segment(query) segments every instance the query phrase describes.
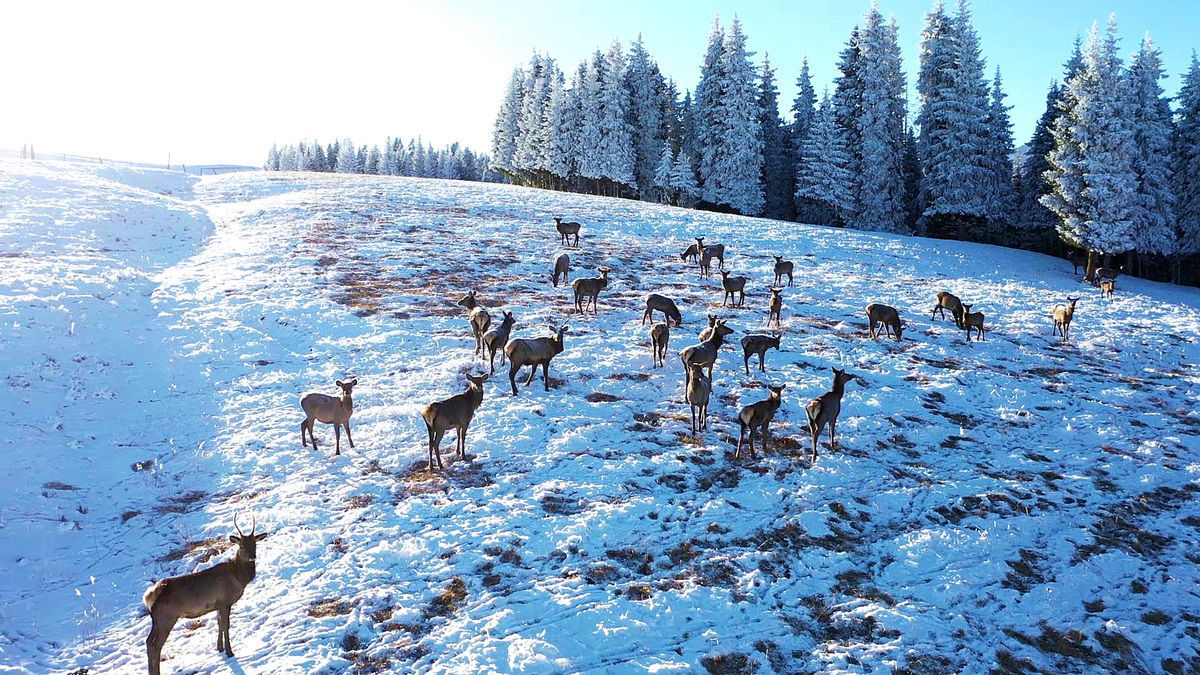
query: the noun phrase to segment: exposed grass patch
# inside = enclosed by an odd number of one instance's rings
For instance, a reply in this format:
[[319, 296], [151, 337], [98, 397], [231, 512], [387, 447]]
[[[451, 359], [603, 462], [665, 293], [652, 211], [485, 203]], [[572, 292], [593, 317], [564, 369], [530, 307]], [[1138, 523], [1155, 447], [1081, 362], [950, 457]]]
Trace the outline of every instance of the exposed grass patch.
[[426, 619], [451, 615], [460, 609], [468, 594], [466, 586], [461, 577], [454, 576], [447, 588], [433, 598], [424, 610], [423, 614]]
[[342, 598], [327, 598], [318, 601], [309, 606], [306, 612], [308, 616], [315, 618], [323, 618], [333, 616], [340, 616], [348, 614], [353, 610], [353, 603]]

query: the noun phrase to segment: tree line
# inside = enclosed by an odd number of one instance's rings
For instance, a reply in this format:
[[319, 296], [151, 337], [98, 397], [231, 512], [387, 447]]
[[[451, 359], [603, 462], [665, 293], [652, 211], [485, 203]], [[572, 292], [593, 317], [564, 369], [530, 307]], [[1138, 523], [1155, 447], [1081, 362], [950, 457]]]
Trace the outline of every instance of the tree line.
[[775, 73], [767, 53], [756, 67], [736, 15], [726, 30], [715, 18], [694, 90], [684, 92], [660, 70], [639, 36], [626, 52], [617, 40], [579, 63], [570, 81], [553, 58], [535, 52], [527, 65], [514, 68], [493, 127], [491, 167], [511, 183], [707, 208], [724, 206], [746, 215], [997, 244], [1060, 255], [1072, 248], [1091, 253], [1088, 272], [1121, 254], [1129, 274], [1200, 285], [1200, 68], [1194, 56], [1173, 110], [1158, 81], [1166, 76], [1161, 52], [1147, 36], [1126, 68], [1120, 57], [1115, 19], [1103, 30], [1094, 26], [1085, 42], [1077, 37], [1060, 81], [1050, 82], [1045, 109], [1028, 144], [1016, 151], [999, 67], [989, 76], [967, 0], [960, 0], [952, 13], [939, 2], [926, 15], [920, 43], [915, 114], [910, 118], [897, 24], [872, 6], [838, 55], [836, 80], [818, 96], [804, 59], [788, 123], [780, 115]]
[[295, 145], [271, 146], [265, 166], [266, 170], [304, 171], [390, 175], [463, 180], [499, 182], [504, 178], [491, 169], [488, 156], [473, 151], [456, 143], [438, 149], [431, 145], [427, 146], [419, 139], [411, 139], [406, 146], [398, 136], [388, 139], [381, 151], [378, 145], [356, 147], [348, 138], [323, 146], [318, 142], [301, 142]]

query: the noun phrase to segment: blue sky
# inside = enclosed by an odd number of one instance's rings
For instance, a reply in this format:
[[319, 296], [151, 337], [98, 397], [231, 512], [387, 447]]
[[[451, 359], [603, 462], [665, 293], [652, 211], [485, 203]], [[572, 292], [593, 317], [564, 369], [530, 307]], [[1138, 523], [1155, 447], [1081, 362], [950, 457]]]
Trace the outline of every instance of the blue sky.
[[[694, 88], [714, 14], [727, 26], [736, 11], [758, 59], [766, 51], [775, 65], [786, 115], [803, 56], [807, 55], [818, 92], [834, 80], [837, 55], [870, 2], [642, 2], [615, 0], [600, 2], [445, 0], [354, 0], [340, 3], [213, 0], [191, 3], [128, 0], [117, 2], [0, 2], [0, 24], [7, 28], [0, 50], [0, 86], [7, 104], [0, 107], [0, 149], [14, 149], [29, 141], [42, 150], [142, 160], [205, 163], [221, 162], [262, 163], [270, 144], [349, 136], [357, 142], [382, 143], [388, 135], [417, 136], [439, 145], [457, 141], [487, 152], [492, 122], [510, 72], [536, 49], [557, 59], [569, 74], [580, 60], [617, 37], [625, 46], [640, 33], [664, 73], [685, 89]], [[1168, 74], [1162, 86], [1173, 94], [1200, 38], [1200, 3], [1152, 1], [1013, 0], [973, 3], [972, 10], [989, 71], [1001, 67], [1018, 144], [1027, 140], [1042, 110], [1049, 81], [1060, 76], [1074, 38], [1115, 11], [1121, 30], [1123, 55], [1128, 58], [1148, 31], [1163, 52]], [[915, 77], [920, 30], [931, 0], [880, 0], [880, 10], [898, 20], [906, 73]]]

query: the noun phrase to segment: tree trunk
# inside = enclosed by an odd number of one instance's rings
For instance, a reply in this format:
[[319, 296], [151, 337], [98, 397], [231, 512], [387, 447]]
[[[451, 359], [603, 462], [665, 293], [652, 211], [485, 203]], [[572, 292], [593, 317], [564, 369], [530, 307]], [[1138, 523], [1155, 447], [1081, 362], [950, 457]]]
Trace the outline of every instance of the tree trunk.
[[1096, 251], [1089, 250], [1086, 271], [1084, 281], [1095, 284], [1095, 270], [1099, 267], [1097, 259], [1098, 255]]

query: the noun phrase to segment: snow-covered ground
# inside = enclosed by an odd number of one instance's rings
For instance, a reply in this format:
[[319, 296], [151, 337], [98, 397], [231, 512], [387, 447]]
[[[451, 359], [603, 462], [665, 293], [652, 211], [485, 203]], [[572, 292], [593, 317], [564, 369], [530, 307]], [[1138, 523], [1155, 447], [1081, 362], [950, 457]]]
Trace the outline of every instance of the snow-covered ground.
[[[1200, 412], [1200, 291], [1123, 277], [1111, 302], [1077, 280], [1067, 262], [1002, 248], [830, 229], [512, 187], [415, 179], [253, 172], [200, 179], [149, 169], [0, 160], [0, 299], [3, 453], [10, 469], [0, 500], [0, 671], [141, 672], [149, 623], [140, 595], [153, 580], [210, 565], [226, 556], [235, 511], [272, 534], [258, 548], [258, 575], [232, 612], [232, 661], [215, 652], [216, 616], [180, 622], [164, 647], [164, 672], [914, 672], [1200, 672]], [[442, 473], [428, 472], [422, 407], [465, 389], [464, 372], [480, 366], [459, 298], [473, 288], [491, 310], [515, 313], [514, 337], [534, 337], [569, 319], [565, 351], [551, 363], [551, 391], [536, 383], [510, 396], [506, 368], [497, 368], [468, 436], [468, 461], [456, 459], [448, 433]], [[738, 331], [717, 361], [709, 431], [692, 438], [677, 352], [694, 341], [708, 312], [720, 314]], [[300, 446], [298, 396], [355, 376], [354, 447], [334, 457], [332, 428], [318, 424], [319, 452]], [[581, 248], [571, 252], [573, 278], [613, 267], [597, 316], [574, 316], [569, 289], [548, 283], [559, 247], [553, 215], [584, 222]], [[767, 373], [742, 371], [739, 338], [764, 326], [774, 252], [796, 261], [795, 286], [784, 291], [783, 349], [767, 354]], [[830, 366], [851, 370], [838, 428], [839, 448], [810, 463], [803, 405], [831, 385]], [[750, 278], [745, 308], [722, 308], [719, 278], [703, 280], [678, 255], [696, 234], [727, 246], [726, 267]], [[733, 459], [737, 409], [787, 384], [766, 453]], [[649, 291], [677, 298], [686, 322], [672, 333], [667, 368], [654, 370], [641, 308]], [[987, 315], [987, 341], [967, 343], [951, 322], [928, 318], [938, 290], [951, 290]], [[871, 301], [894, 305], [909, 322], [903, 342], [867, 339], [864, 307]], [[1082, 294], [1068, 343], [1051, 337], [1050, 306]]]

